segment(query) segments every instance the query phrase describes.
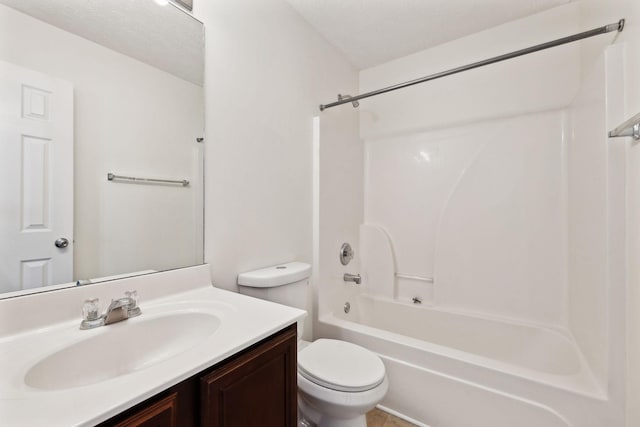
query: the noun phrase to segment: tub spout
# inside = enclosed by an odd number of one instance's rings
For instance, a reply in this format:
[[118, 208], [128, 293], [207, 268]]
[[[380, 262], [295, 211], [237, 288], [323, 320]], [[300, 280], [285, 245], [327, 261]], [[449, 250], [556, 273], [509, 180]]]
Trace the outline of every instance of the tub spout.
[[346, 282], [353, 282], [356, 284], [360, 284], [361, 282], [361, 278], [360, 274], [353, 274], [345, 273], [343, 277], [343, 280]]

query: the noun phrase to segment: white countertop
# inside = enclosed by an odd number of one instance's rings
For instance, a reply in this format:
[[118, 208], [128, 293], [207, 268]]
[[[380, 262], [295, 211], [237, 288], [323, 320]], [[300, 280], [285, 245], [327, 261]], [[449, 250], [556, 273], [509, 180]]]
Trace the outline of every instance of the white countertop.
[[[140, 295], [141, 316], [91, 330], [79, 330], [80, 315], [72, 320], [66, 319], [50, 324], [30, 325], [30, 329], [18, 328], [17, 333], [0, 335], [0, 426], [22, 427], [31, 426], [91, 426], [104, 421], [242, 350], [306, 316], [304, 311], [264, 301], [215, 288], [201, 282], [187, 291], [182, 283], [178, 293], [169, 293], [148, 301], [144, 301], [144, 287], [138, 279], [137, 284]], [[186, 309], [192, 307], [212, 313], [220, 319], [220, 325], [216, 331], [185, 350], [151, 366], [90, 385], [58, 390], [46, 390], [29, 387], [24, 381], [25, 373], [37, 362], [61, 349], [99, 333], [105, 333], [107, 328], [126, 328], [129, 323], [141, 322], [158, 315], [168, 306]], [[3, 321], [9, 320], [6, 312], [7, 302], [0, 303], [0, 316]], [[153, 281], [153, 274], [145, 280]], [[78, 297], [71, 291], [70, 297]], [[137, 345], [125, 342], [121, 345]], [[15, 309], [10, 314], [16, 316]], [[95, 352], [103, 351], [96, 347]]]

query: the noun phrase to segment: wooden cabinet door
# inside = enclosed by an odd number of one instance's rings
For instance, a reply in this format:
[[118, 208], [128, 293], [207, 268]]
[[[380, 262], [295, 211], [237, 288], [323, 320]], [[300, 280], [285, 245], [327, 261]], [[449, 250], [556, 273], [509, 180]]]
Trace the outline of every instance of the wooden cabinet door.
[[178, 394], [174, 393], [159, 401], [144, 408], [115, 425], [113, 427], [178, 427], [177, 418], [177, 402]]
[[295, 427], [297, 423], [297, 395], [296, 326], [294, 325], [271, 339], [206, 375], [201, 378], [201, 426], [206, 427]]

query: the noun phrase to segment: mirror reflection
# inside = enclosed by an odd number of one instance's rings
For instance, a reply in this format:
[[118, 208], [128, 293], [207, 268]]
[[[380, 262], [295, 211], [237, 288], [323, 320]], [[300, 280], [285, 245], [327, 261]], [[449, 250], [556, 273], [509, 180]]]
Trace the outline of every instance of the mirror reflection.
[[203, 263], [202, 144], [196, 140], [203, 137], [203, 24], [173, 4], [160, 5], [153, 0], [90, 2], [83, 0], [0, 0], [0, 240], [0, 297], [100, 281], [131, 274], [142, 274]]

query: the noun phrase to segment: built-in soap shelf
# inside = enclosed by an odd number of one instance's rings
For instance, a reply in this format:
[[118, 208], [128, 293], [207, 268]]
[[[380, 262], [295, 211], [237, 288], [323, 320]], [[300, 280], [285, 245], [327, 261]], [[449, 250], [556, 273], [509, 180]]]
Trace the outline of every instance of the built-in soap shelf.
[[617, 127], [613, 130], [609, 132], [609, 137], [613, 138], [616, 137], [632, 137], [636, 140], [640, 140], [640, 113], [638, 113]]

